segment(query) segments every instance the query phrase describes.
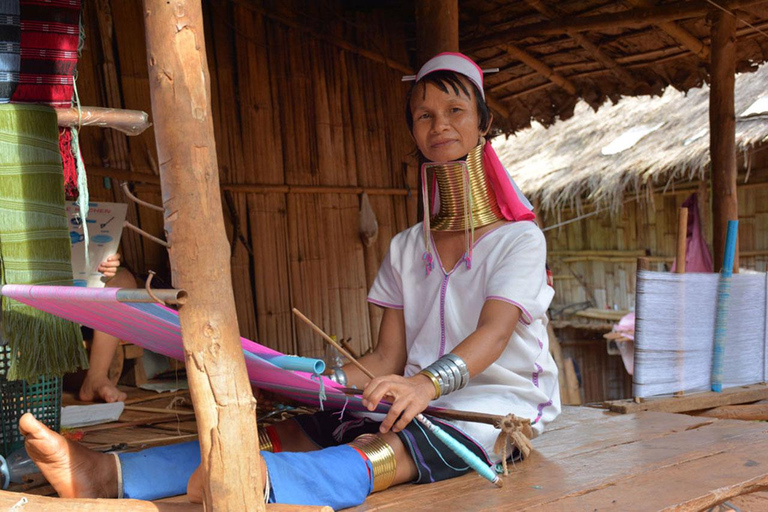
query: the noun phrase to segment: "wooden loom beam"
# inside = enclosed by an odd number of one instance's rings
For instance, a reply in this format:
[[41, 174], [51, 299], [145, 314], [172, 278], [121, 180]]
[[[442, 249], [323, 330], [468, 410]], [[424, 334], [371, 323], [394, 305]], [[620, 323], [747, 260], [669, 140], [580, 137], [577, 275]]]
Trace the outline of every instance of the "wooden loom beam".
[[[713, 13], [710, 76], [711, 85], [709, 110], [712, 206], [713, 216], [713, 243], [715, 272], [722, 268], [725, 251], [725, 243], [728, 220], [738, 220], [737, 175], [737, 165], [735, 131], [735, 103], [736, 41], [736, 20], [728, 13], [718, 11]], [[734, 262], [734, 272], [738, 271], [739, 264], [738, 245]]]
[[229, 247], [224, 226], [211, 107], [210, 80], [206, 56], [201, 0], [144, 0], [144, 7], [150, 90], [163, 195], [165, 228], [172, 245], [169, 254], [174, 285], [188, 291], [189, 300], [179, 311], [188, 380], [197, 418], [206, 510], [265, 511], [255, 414], [256, 402], [252, 393], [241, 348], [231, 277]]
[[[607, 55], [592, 42], [583, 35], [574, 31], [567, 34], [572, 39], [588, 52], [595, 60], [601, 63], [610, 70], [626, 84], [633, 87], [637, 86], [637, 81], [613, 59]], [[553, 6], [546, 5], [540, 0], [526, 0], [527, 3], [549, 19], [556, 19], [562, 17], [560, 10]]]
[[[567, 34], [575, 32], [622, 28], [637, 28], [665, 22], [704, 16], [717, 8], [705, 1], [694, 2], [679, 2], [649, 9], [633, 9], [617, 13], [604, 14], [582, 17], [574, 17], [562, 18], [546, 22], [515, 27], [490, 36], [474, 38], [464, 42], [463, 48], [468, 51], [472, 51], [530, 37]], [[719, 0], [719, 4], [725, 9], [732, 10], [765, 2], [768, 0]]]
[[59, 127], [88, 126], [95, 126], [114, 129], [126, 134], [134, 136], [142, 133], [151, 125], [148, 114], [142, 111], [99, 107], [74, 107], [62, 109], [55, 109]]

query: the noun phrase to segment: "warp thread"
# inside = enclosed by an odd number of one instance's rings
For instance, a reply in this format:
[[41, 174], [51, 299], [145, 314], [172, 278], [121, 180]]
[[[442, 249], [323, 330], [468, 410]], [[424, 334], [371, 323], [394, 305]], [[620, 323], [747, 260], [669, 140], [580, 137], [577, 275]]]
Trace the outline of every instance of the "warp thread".
[[[704, 391], [710, 388], [719, 274], [681, 274], [641, 271], [638, 275], [633, 391], [635, 396], [646, 397], [683, 391]], [[764, 381], [768, 375], [768, 361], [765, 354], [766, 348], [768, 277], [765, 273], [741, 273], [732, 276], [723, 373], [723, 387], [732, 387]]]
[[494, 453], [501, 453], [501, 458], [504, 476], [509, 474], [507, 463], [508, 453], [508, 446], [515, 447], [520, 451], [523, 459], [527, 458], [532, 450], [531, 438], [533, 437], [533, 432], [530, 419], [518, 417], [510, 413], [500, 420], [495, 426], [501, 430], [494, 444]]

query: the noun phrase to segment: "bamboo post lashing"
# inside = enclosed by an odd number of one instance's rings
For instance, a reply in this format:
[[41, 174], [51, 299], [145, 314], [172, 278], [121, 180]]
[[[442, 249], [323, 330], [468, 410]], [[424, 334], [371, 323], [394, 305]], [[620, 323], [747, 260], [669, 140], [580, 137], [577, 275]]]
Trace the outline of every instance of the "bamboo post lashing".
[[247, 374], [241, 345], [232, 286], [229, 246], [224, 225], [211, 106], [210, 78], [207, 61], [201, 0], [143, 0], [150, 91], [163, 196], [165, 229], [171, 244], [169, 254], [174, 285], [189, 292], [188, 301], [179, 311], [187, 374], [198, 425], [205, 510], [265, 511], [256, 420], [256, 404]]
[[[503, 481], [487, 466], [475, 455], [462, 445], [458, 443], [446, 433], [436, 425], [435, 425], [420, 413], [416, 415], [415, 419], [439, 438], [442, 442], [465, 462], [482, 476], [499, 488], [503, 487]], [[355, 366], [371, 379], [375, 379], [375, 375], [355, 359], [340, 345], [305, 316], [298, 309], [293, 308], [294, 314], [307, 324], [327, 342], [341, 353]]]
[[55, 109], [59, 127], [69, 127], [92, 126], [115, 129], [127, 135], [132, 136], [138, 135], [145, 131], [150, 125], [148, 113], [141, 111], [99, 107], [74, 107], [63, 109]]

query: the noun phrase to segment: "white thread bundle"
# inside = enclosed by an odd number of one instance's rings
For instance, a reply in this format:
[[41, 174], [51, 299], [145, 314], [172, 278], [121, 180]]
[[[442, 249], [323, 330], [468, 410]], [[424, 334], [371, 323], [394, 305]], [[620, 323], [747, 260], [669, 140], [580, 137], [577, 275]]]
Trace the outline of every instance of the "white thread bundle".
[[[682, 391], [701, 391], [709, 389], [712, 360], [719, 274], [681, 274], [641, 271], [638, 276], [633, 392], [635, 396], [645, 397]], [[765, 381], [768, 376], [768, 361], [766, 357], [766, 333], [768, 329], [767, 299], [768, 274], [737, 274], [732, 277], [724, 367], [723, 387], [731, 387]]]

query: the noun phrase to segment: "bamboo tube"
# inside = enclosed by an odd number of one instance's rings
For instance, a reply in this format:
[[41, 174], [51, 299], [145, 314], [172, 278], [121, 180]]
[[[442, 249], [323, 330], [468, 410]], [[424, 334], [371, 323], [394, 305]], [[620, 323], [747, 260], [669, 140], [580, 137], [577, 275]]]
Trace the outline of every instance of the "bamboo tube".
[[688, 207], [681, 207], [678, 211], [678, 225], [677, 236], [676, 259], [676, 273], [684, 274], [686, 269], [687, 230], [688, 218]]
[[131, 136], [139, 135], [151, 125], [148, 114], [142, 111], [97, 107], [76, 107], [65, 109], [56, 109], [58, 123], [59, 127], [86, 126], [95, 126], [114, 129]]

